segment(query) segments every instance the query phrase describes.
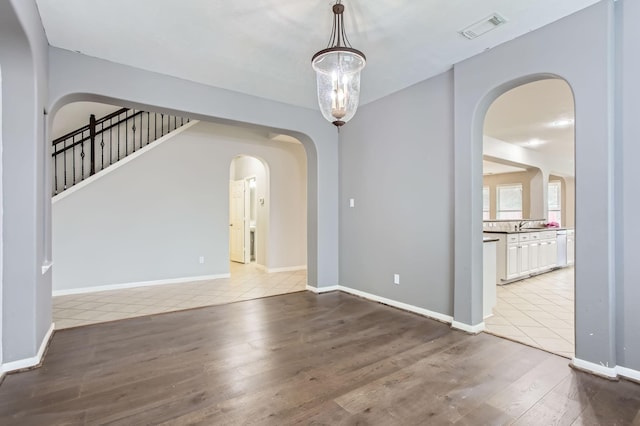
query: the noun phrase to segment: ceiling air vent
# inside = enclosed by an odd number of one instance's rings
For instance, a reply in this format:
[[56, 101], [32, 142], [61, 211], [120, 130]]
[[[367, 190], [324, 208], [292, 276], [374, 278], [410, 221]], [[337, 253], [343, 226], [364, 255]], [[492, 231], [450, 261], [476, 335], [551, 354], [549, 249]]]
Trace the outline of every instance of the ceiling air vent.
[[469, 39], [474, 39], [492, 30], [501, 25], [506, 23], [507, 21], [504, 17], [497, 13], [491, 15], [469, 26], [461, 31], [460, 32], [463, 36]]

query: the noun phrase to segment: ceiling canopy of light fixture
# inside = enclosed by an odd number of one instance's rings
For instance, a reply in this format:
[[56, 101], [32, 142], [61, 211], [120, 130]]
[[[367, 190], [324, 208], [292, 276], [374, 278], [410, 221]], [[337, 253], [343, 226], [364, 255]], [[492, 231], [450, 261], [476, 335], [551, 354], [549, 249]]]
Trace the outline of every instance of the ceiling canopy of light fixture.
[[354, 116], [359, 103], [360, 81], [360, 72], [366, 64], [366, 57], [362, 52], [351, 47], [345, 32], [343, 18], [344, 6], [339, 0], [332, 8], [334, 14], [333, 27], [328, 47], [316, 53], [312, 58], [312, 67], [316, 71], [318, 100], [323, 117], [336, 126], [342, 126]]

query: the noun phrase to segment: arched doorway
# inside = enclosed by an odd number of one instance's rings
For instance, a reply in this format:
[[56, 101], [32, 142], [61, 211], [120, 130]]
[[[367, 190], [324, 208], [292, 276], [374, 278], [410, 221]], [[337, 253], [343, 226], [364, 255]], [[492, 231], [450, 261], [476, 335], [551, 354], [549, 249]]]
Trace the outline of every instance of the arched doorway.
[[231, 158], [229, 170], [229, 269], [230, 273], [229, 292], [247, 291], [243, 296], [250, 295], [257, 297], [303, 290], [300, 284], [307, 281], [307, 267], [305, 263], [306, 231], [306, 170], [303, 151], [299, 143], [292, 139], [271, 135], [267, 144], [277, 151], [261, 155], [253, 147]]
[[486, 331], [570, 358], [574, 357], [575, 339], [575, 296], [573, 242], [575, 237], [574, 132], [575, 111], [573, 93], [566, 81], [556, 78], [546, 78], [521, 85], [505, 92], [491, 103], [484, 118], [483, 144], [483, 231], [485, 236], [496, 239], [496, 265], [490, 265], [487, 258], [483, 263], [484, 270], [495, 268], [496, 300], [494, 308], [484, 312]]
[[[302, 143], [277, 141], [267, 132], [225, 124], [194, 120], [168, 132], [159, 132], [160, 139], [140, 145], [139, 135], [135, 138], [137, 149], [132, 153], [132, 143], [126, 143], [127, 136], [138, 135], [146, 122], [129, 113], [104, 140], [105, 153], [121, 151], [123, 158], [100, 162], [97, 173], [54, 197], [53, 231], [57, 273], [54, 277], [53, 312], [57, 329], [169, 310], [216, 304], [303, 290], [307, 284], [306, 253], [306, 219], [307, 157]], [[255, 282], [234, 276], [229, 281], [229, 180], [240, 179], [250, 189], [255, 182], [256, 224], [257, 237], [255, 254], [261, 276], [274, 272], [291, 272], [293, 277], [270, 276], [270, 288], [262, 288]], [[95, 274], [79, 278], [76, 266], [98, 261], [105, 264], [115, 264], [115, 258], [135, 258], [135, 273], [144, 279], [133, 279], [130, 266], [118, 268], [119, 276], [98, 274], [104, 281], [95, 283]], [[174, 290], [184, 293], [190, 288], [195, 297], [182, 301], [183, 295], [164, 298], [164, 302], [131, 311], [127, 305], [137, 301], [127, 290], [142, 287], [158, 296], [166, 295]], [[122, 108], [102, 104], [84, 103], [67, 114], [61, 108], [55, 116], [64, 123], [53, 123], [58, 132], [66, 133], [66, 125], [73, 126], [76, 113], [89, 118], [85, 111], [89, 106], [92, 114], [101, 109], [109, 116]], [[78, 295], [87, 294], [98, 303], [99, 292], [113, 291], [120, 301], [105, 318], [107, 306], [94, 304], [81, 312], [64, 308]], [[85, 248], [97, 241], [114, 249], [98, 257]], [[87, 221], [79, 224], [70, 220], [80, 210]], [[268, 234], [272, 227], [279, 231], [273, 243], [269, 243]], [[136, 237], [140, 231], [148, 236], [163, 236], [160, 240]], [[134, 255], [150, 251], [155, 253], [143, 259]], [[125, 222], [112, 222], [112, 217], [127, 218]], [[273, 204], [279, 208], [274, 216], [269, 213]], [[300, 246], [291, 248], [292, 234]], [[268, 164], [274, 164], [277, 170], [270, 174]], [[178, 275], [171, 272], [177, 265], [181, 268]], [[98, 154], [103, 152], [102, 143], [98, 143]], [[72, 241], [83, 241], [82, 249]], [[145, 193], [144, 201], [135, 194]], [[286, 256], [293, 250], [298, 257]], [[281, 232], [284, 225], [291, 232]], [[101, 266], [94, 263], [91, 271]], [[246, 225], [251, 227], [249, 216]]]

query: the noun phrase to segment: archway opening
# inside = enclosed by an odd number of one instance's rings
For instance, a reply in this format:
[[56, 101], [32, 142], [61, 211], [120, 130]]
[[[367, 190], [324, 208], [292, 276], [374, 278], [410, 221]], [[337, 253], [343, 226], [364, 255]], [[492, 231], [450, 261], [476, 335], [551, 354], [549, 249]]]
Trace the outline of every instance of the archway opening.
[[[53, 158], [51, 185], [64, 182], [65, 172], [73, 185], [60, 188], [53, 200], [53, 253], [56, 266], [53, 279], [54, 317], [57, 329], [172, 310], [223, 303], [302, 290], [307, 285], [307, 152], [300, 141], [275, 135], [267, 129], [193, 120], [171, 114], [171, 128], [155, 127], [154, 112], [136, 110], [95, 131], [95, 148], [83, 147], [83, 135], [59, 144], [62, 158]], [[255, 183], [254, 264], [258, 269], [255, 275], [270, 279], [271, 288], [258, 288], [241, 277], [242, 286], [232, 287], [229, 257], [229, 180], [244, 179], [250, 191]], [[65, 136], [93, 114], [99, 124], [101, 115], [110, 116], [122, 109], [116, 106], [84, 102], [60, 109], [54, 118], [52, 137]], [[104, 291], [169, 292], [173, 289], [179, 294], [169, 295], [156, 305], [148, 305], [135, 311], [126, 305], [141, 302], [136, 295], [109, 295]], [[96, 151], [96, 173], [81, 173], [89, 169], [88, 154]], [[69, 305], [77, 294], [90, 299], [88, 304]], [[110, 306], [101, 306], [104, 297], [119, 299]], [[168, 123], [167, 114], [157, 112], [159, 123]], [[73, 121], [79, 113], [82, 117], [79, 124]], [[185, 294], [193, 294], [193, 298], [184, 301]], [[250, 249], [246, 261], [252, 262]], [[247, 225], [252, 228], [250, 214]]]
[[229, 170], [229, 231], [230, 291], [239, 292], [247, 289], [246, 295], [263, 296], [305, 290], [307, 277], [306, 259], [306, 166], [305, 155], [299, 142], [279, 135], [271, 135], [267, 144], [278, 150], [278, 154], [267, 157], [247, 154], [250, 150], [231, 159]]
[[510, 89], [495, 99], [488, 109], [484, 119], [483, 140], [483, 231], [485, 240], [496, 240], [484, 244], [484, 288], [483, 313], [486, 331], [573, 359], [575, 348], [575, 279], [573, 250], [575, 238], [575, 110], [572, 90], [565, 80], [557, 78], [545, 78]]

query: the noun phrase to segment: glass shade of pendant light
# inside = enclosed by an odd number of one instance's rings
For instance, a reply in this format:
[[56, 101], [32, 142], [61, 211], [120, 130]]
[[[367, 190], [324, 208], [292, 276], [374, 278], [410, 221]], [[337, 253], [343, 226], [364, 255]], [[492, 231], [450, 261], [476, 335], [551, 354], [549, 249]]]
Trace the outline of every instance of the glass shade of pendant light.
[[366, 64], [366, 56], [357, 49], [352, 48], [346, 36], [343, 19], [344, 6], [338, 1], [332, 8], [334, 14], [333, 27], [328, 47], [316, 53], [312, 58], [312, 66], [316, 73], [318, 98], [320, 109], [325, 119], [338, 127], [342, 126], [354, 116], [359, 103], [360, 81], [360, 73]]

